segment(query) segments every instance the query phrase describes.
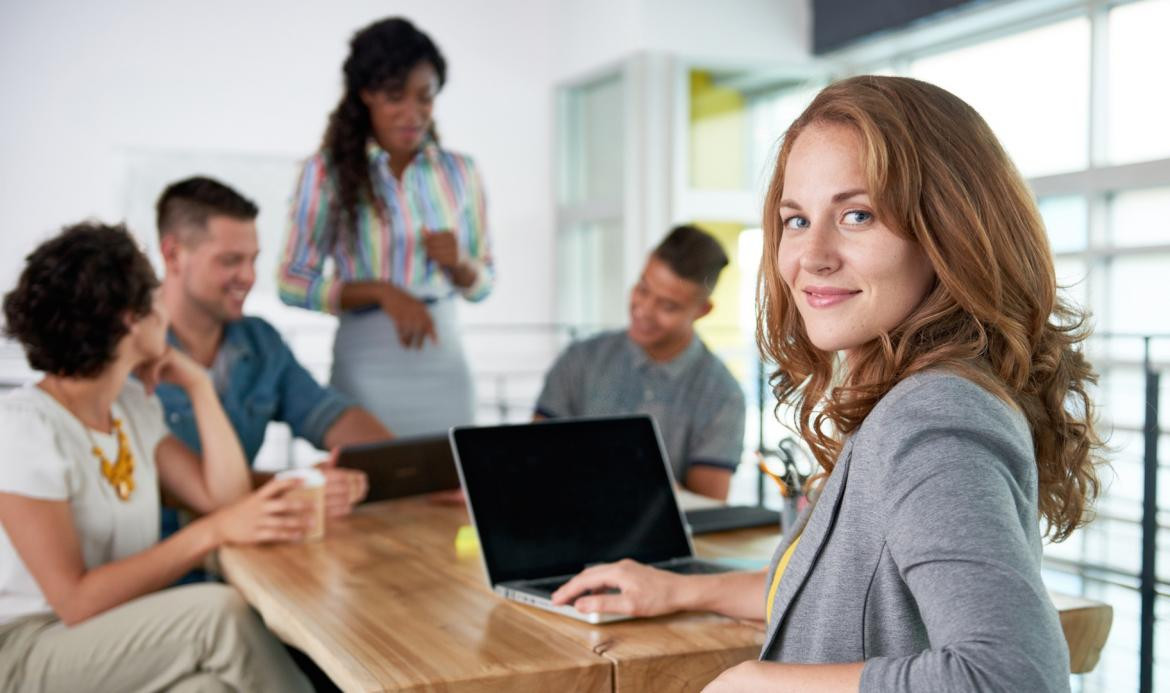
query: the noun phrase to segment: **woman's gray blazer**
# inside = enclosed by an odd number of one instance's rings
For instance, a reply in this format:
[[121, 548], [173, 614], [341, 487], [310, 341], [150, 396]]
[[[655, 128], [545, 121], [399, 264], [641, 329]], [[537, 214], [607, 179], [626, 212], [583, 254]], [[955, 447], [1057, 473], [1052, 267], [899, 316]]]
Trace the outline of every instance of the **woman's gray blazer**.
[[[812, 663], [865, 661], [860, 689], [875, 691], [1066, 691], [1069, 687], [1068, 651], [1056, 613], [1040, 577], [1041, 547], [1037, 506], [1037, 475], [1031, 435], [1024, 417], [1015, 409], [965, 378], [939, 370], [912, 376], [891, 389], [848, 440], [817, 501], [797, 525], [801, 538], [778, 587], [760, 659]], [[770, 586], [777, 561], [795, 532], [778, 546], [766, 584]]]

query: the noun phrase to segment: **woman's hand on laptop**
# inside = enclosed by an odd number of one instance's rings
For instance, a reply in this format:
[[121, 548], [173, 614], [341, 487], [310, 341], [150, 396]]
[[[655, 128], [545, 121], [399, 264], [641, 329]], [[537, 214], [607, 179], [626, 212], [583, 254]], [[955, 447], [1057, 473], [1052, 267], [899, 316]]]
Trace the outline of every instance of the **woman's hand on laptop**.
[[335, 448], [327, 460], [315, 466], [325, 475], [326, 515], [331, 518], [344, 516], [352, 512], [354, 506], [366, 497], [368, 490], [368, 478], [364, 471], [336, 467], [339, 449]]
[[[644, 617], [661, 615], [685, 609], [687, 605], [679, 603], [679, 596], [683, 591], [688, 577], [654, 568], [629, 559], [618, 562], [593, 566], [583, 571], [552, 594], [552, 602], [558, 605], [572, 604], [581, 613], [613, 613]], [[607, 592], [615, 589], [619, 592]]]

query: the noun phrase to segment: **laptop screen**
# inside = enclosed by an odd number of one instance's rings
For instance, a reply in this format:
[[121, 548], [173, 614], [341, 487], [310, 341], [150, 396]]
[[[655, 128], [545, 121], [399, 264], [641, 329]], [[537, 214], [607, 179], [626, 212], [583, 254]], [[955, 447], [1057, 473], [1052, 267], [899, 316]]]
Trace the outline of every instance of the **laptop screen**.
[[632, 417], [549, 421], [534, 424], [478, 428], [455, 428], [452, 436], [481, 543], [481, 547], [491, 583], [573, 574], [590, 564], [631, 558], [647, 563], [692, 555], [655, 429], [649, 416]]

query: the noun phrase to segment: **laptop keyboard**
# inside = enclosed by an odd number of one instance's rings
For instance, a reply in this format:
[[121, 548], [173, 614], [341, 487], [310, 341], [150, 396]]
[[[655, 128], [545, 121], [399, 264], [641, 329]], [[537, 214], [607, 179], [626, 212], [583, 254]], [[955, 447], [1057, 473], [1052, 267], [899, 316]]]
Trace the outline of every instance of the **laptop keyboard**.
[[[690, 561], [673, 564], [654, 566], [677, 574], [686, 575], [715, 574], [733, 570], [732, 568], [714, 563], [702, 561]], [[552, 593], [568, 582], [569, 578], [563, 577], [556, 577], [538, 580], [528, 581], [522, 584], [522, 589]], [[600, 593], [616, 593], [618, 590], [605, 590]]]
[[568, 582], [567, 578], [557, 578], [529, 581], [524, 583], [523, 587], [534, 590], [542, 591], [546, 591], [551, 594]]

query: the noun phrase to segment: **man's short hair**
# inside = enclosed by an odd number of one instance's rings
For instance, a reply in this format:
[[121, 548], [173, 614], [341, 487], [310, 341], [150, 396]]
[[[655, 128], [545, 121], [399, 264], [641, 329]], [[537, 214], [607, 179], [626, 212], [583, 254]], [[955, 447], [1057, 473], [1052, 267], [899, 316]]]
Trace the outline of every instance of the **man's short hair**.
[[218, 215], [244, 221], [255, 220], [259, 210], [256, 204], [226, 185], [209, 177], [195, 176], [171, 184], [161, 194], [156, 205], [158, 231], [160, 239], [172, 233], [189, 233], [188, 229], [206, 230], [209, 217]]
[[711, 235], [692, 225], [682, 225], [673, 228], [654, 250], [652, 256], [662, 260], [677, 276], [701, 285], [708, 292], [714, 291], [721, 270], [729, 264], [728, 258], [719, 242]]

